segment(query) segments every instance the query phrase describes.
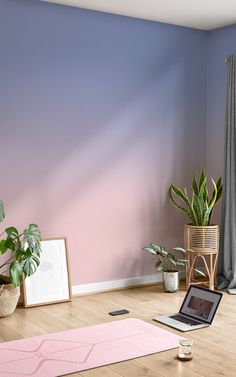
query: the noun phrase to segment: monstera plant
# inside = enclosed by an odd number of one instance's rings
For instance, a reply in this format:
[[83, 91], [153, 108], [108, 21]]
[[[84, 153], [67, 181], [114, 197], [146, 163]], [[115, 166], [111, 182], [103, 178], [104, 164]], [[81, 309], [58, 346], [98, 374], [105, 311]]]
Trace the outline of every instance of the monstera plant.
[[[19, 287], [27, 277], [32, 275], [37, 269], [40, 263], [41, 245], [41, 235], [38, 226], [34, 224], [29, 224], [24, 230], [23, 232], [19, 232], [14, 226], [8, 227], [1, 233], [0, 248], [0, 317], [7, 315], [14, 311], [19, 297]], [[2, 222], [5, 216], [4, 207], [3, 203], [0, 199], [0, 222]], [[15, 294], [16, 298], [16, 301], [13, 305], [12, 298]]]

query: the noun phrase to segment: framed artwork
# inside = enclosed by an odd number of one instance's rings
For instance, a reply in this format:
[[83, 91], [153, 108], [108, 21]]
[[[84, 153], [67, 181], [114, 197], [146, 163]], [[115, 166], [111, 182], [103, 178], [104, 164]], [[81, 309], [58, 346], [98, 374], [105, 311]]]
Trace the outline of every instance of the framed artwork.
[[36, 306], [69, 301], [71, 300], [71, 292], [69, 268], [69, 264], [67, 250], [67, 242], [66, 238], [57, 238], [55, 239], [46, 239], [41, 241], [42, 253], [41, 252], [40, 264], [36, 272], [31, 276], [26, 279], [23, 285], [23, 301], [24, 307]]

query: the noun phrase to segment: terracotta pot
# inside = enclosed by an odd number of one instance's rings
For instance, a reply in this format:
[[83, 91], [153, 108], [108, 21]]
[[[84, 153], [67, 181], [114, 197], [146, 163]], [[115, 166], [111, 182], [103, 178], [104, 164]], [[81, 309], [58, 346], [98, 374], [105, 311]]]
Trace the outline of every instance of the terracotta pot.
[[13, 313], [15, 310], [19, 299], [20, 293], [20, 289], [19, 287], [15, 288], [13, 288], [12, 284], [2, 284], [4, 285], [0, 285], [0, 317], [4, 317], [9, 315]]

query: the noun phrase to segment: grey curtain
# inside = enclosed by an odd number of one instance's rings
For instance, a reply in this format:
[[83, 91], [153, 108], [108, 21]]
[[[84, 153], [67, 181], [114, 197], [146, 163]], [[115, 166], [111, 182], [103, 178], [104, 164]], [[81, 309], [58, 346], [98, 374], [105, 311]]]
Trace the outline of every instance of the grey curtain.
[[224, 180], [222, 204], [221, 232], [219, 269], [220, 275], [218, 279], [218, 289], [225, 289], [232, 294], [236, 294], [236, 185], [236, 106], [236, 55], [231, 55], [226, 58], [227, 72], [227, 89], [226, 102], [225, 127], [226, 125], [225, 142]]

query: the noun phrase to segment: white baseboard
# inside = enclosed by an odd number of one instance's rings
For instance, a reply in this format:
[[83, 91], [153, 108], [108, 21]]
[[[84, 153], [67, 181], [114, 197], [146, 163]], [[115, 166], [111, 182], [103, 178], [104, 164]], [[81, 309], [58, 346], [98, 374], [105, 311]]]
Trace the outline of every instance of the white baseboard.
[[75, 296], [85, 294], [89, 294], [108, 291], [118, 289], [126, 288], [134, 286], [138, 286], [148, 284], [157, 283], [162, 281], [162, 274], [160, 273], [156, 273], [156, 274], [137, 277], [117, 280], [99, 282], [97, 283], [84, 284], [80, 285], [72, 286], [72, 296]]

